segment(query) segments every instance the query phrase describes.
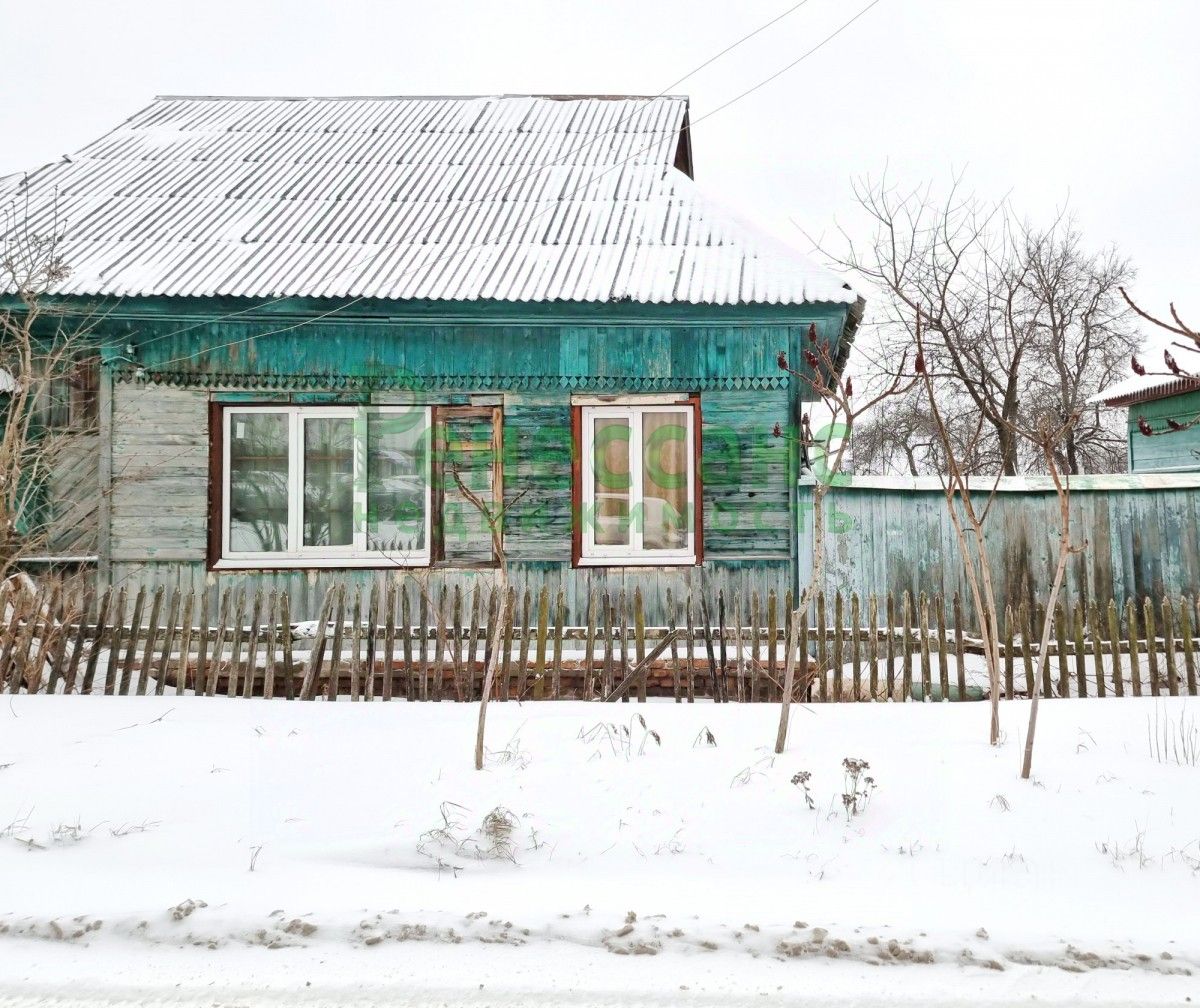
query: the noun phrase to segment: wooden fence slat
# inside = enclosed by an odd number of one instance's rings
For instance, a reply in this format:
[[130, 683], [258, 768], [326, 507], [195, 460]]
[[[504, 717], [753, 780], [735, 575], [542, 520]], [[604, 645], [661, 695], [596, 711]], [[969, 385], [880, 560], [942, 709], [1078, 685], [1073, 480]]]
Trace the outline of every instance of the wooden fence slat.
[[197, 657], [194, 688], [195, 695], [200, 696], [205, 692], [207, 680], [206, 656], [209, 625], [209, 591], [202, 585], [200, 592], [200, 608], [198, 626], [198, 636]]
[[717, 640], [719, 655], [719, 664], [717, 668], [717, 689], [720, 694], [722, 702], [726, 701], [728, 696], [727, 687], [727, 673], [726, 620], [725, 597], [723, 590], [719, 590], [717, 600], [718, 635]]
[[[77, 678], [89, 626], [94, 615], [94, 608], [96, 601], [94, 590], [89, 587], [85, 594], [76, 633], [73, 640], [70, 655], [64, 676], [64, 693], [70, 694], [74, 692], [77, 684]], [[4, 603], [0, 599], [0, 612]]]
[[[211, 659], [207, 668], [207, 678], [205, 686], [205, 695], [214, 698], [219, 675], [225, 637], [228, 625], [232, 622], [232, 616], [229, 608], [231, 593], [231, 589], [227, 586], [222, 592], [217, 615], [217, 624], [214, 632]], [[207, 650], [206, 637], [206, 631], [201, 641], [202, 649]]]
[[32, 645], [41, 617], [43, 607], [47, 604], [48, 592], [43, 588], [39, 588], [17, 636], [12, 651], [12, 662], [7, 686], [8, 692], [14, 694], [18, 692], [21, 684], [24, 679], [29, 662]]
[[938, 660], [940, 699], [943, 703], [950, 701], [950, 687], [948, 657], [948, 646], [946, 630], [945, 600], [940, 594], [935, 596], [934, 607], [937, 636], [936, 645]]
[[485, 660], [486, 644], [488, 616], [490, 609], [490, 599], [485, 604], [482, 586], [477, 583], [472, 589], [471, 621], [466, 644], [465, 671], [465, 694], [468, 701], [477, 699], [476, 684], [476, 666], [477, 660], [481, 663]]
[[595, 592], [588, 592], [587, 623], [584, 660], [584, 699], [591, 699], [594, 693], [595, 673], [595, 665], [594, 654], [597, 629], [597, 598]]
[[902, 597], [902, 630], [903, 634], [902, 643], [903, 660], [902, 673], [902, 693], [901, 700], [906, 702], [912, 699], [912, 687], [913, 625], [913, 604], [911, 594], [906, 590]]
[[1099, 611], [1094, 598], [1090, 603], [1088, 612], [1089, 628], [1091, 638], [1096, 682], [1096, 694], [1099, 699], [1107, 696], [1107, 685], [1105, 676], [1103, 644]]
[[1143, 692], [1139, 654], [1139, 638], [1137, 605], [1132, 597], [1126, 600], [1125, 612], [1131, 684], [1133, 697], [1141, 697]]
[[273, 588], [268, 592], [265, 616], [266, 626], [266, 634], [264, 640], [264, 666], [262, 695], [264, 699], [274, 699], [276, 686], [278, 642], [280, 632], [279, 599], [277, 590]]
[[750, 693], [749, 698], [751, 702], [758, 702], [761, 698], [761, 675], [762, 665], [760, 660], [761, 648], [761, 619], [760, 596], [758, 591], [752, 591], [750, 599], [749, 658]]
[[1083, 697], [1088, 697], [1088, 686], [1085, 667], [1084, 624], [1084, 616], [1081, 604], [1077, 599], [1072, 608], [1072, 624], [1074, 647], [1076, 682], [1076, 696]]
[[551, 684], [551, 699], [558, 700], [562, 698], [562, 684], [563, 630], [566, 617], [565, 588], [559, 587], [555, 602], [555, 626], [553, 642], [553, 666]]
[[861, 636], [861, 624], [860, 601], [857, 592], [852, 592], [850, 606], [850, 628], [852, 701], [857, 702], [862, 701]]
[[284, 677], [284, 693], [285, 699], [290, 701], [295, 699], [295, 672], [293, 658], [293, 646], [292, 629], [290, 615], [290, 599], [287, 591], [281, 591], [279, 598], [279, 606], [282, 668]]
[[771, 589], [768, 593], [767, 600], [767, 677], [768, 683], [767, 690], [768, 698], [775, 692], [775, 686], [779, 681], [778, 676], [779, 672], [776, 654], [779, 627], [778, 620], [778, 600], [775, 590]]
[[443, 584], [438, 594], [433, 616], [433, 632], [435, 653], [432, 665], [435, 680], [434, 699], [441, 703], [445, 697], [446, 649], [448, 626], [448, 593], [447, 586]]
[[738, 702], [745, 702], [747, 689], [743, 652], [741, 594], [735, 589], [732, 600], [732, 626], [730, 630], [734, 655], [735, 696]]
[[247, 657], [242, 694], [245, 699], [253, 698], [257, 676], [257, 656], [261, 632], [261, 627], [263, 600], [263, 591], [260, 587], [255, 592], [247, 635]]
[[346, 593], [344, 584], [339, 584], [335, 596], [334, 604], [333, 633], [329, 656], [329, 669], [326, 681], [326, 701], [336, 701], [339, 694], [341, 676], [340, 671], [343, 649]]
[[827, 702], [829, 698], [828, 679], [829, 664], [828, 659], [828, 644], [826, 598], [824, 591], [818, 591], [816, 598], [815, 623], [814, 627], [817, 658], [816, 698], [817, 702]]
[[244, 589], [238, 589], [236, 593], [236, 601], [229, 662], [226, 684], [226, 697], [238, 697], [240, 693], [240, 669], [242, 662], [242, 654], [246, 639], [244, 628], [246, 617], [245, 607], [246, 603], [246, 594]]
[[533, 679], [533, 699], [543, 699], [546, 692], [547, 641], [550, 619], [550, 593], [548, 585], [543, 584], [538, 594], [537, 617]]
[[1165, 663], [1168, 694], [1173, 697], [1179, 696], [1179, 680], [1176, 659], [1175, 627], [1173, 605], [1169, 597], [1164, 596], [1161, 601], [1161, 608], [1163, 623], [1163, 632], [1165, 648]]
[[360, 657], [361, 653], [362, 631], [361, 595], [356, 586], [353, 590], [353, 598], [350, 610], [350, 652], [348, 665], [349, 679], [349, 697], [351, 702], [359, 702], [361, 698], [362, 683]]
[[112, 623], [109, 641], [107, 666], [105, 678], [104, 695], [109, 696], [115, 695], [119, 684], [120, 672], [120, 653], [124, 630], [124, 620], [127, 601], [126, 587], [121, 587], [118, 592], [116, 609]]
[[[634, 626], [635, 656], [637, 665], [641, 665], [645, 658], [645, 619], [642, 593], [640, 588], [635, 588], [634, 597], [634, 612], [633, 616]], [[647, 682], [649, 675], [647, 670], [645, 675], [642, 675], [637, 684], [637, 696], [638, 702], [643, 703], [647, 701]]]
[[[160, 658], [154, 674], [155, 682], [155, 695], [160, 696], [164, 695], [169, 666], [180, 610], [181, 594], [177, 586], [173, 591], [166, 621], [164, 627], [163, 640]], [[147, 650], [147, 660], [151, 657], [152, 650], [148, 643]]]
[[1146, 651], [1149, 669], [1149, 675], [1151, 695], [1156, 698], [1160, 696], [1161, 688], [1159, 672], [1156, 621], [1152, 599], [1147, 595], [1143, 601], [1143, 625], [1146, 641]]
[[667, 617], [666, 622], [668, 633], [671, 637], [671, 655], [673, 696], [675, 704], [680, 704], [682, 700], [682, 675], [676, 634], [677, 630], [676, 607], [672, 591], [669, 586], [666, 590], [666, 605]]
[[121, 667], [119, 687], [119, 695], [128, 696], [132, 683], [132, 676], [146, 595], [146, 588], [143, 584], [137, 592], [133, 613], [130, 622], [129, 632]]
[[834, 597], [834, 621], [831, 631], [832, 638], [831, 645], [831, 655], [833, 678], [832, 693], [831, 700], [838, 702], [842, 700], [844, 695], [843, 670], [843, 638], [844, 616], [844, 602], [842, 592], [837, 590]]
[[512, 651], [515, 623], [517, 616], [517, 595], [515, 587], [509, 586], [505, 597], [503, 612], [503, 637], [501, 658], [500, 695], [497, 699], [507, 703], [512, 692], [514, 675]]
[[49, 671], [45, 681], [45, 692], [50, 695], [56, 694], [58, 683], [62, 680], [63, 665], [71, 627], [75, 622], [79, 601], [78, 594], [64, 590], [60, 595], [54, 608], [50, 612], [50, 617], [53, 623], [43, 639], [43, 664], [49, 664]]
[[1034, 649], [1034, 639], [1031, 609], [1028, 599], [1022, 599], [1018, 609], [1019, 630], [1021, 638], [1021, 654], [1025, 678], [1026, 696], [1033, 697], [1038, 686], [1035, 680]]
[[426, 590], [418, 585], [419, 606], [418, 604], [419, 631], [417, 639], [418, 655], [418, 694], [420, 702], [428, 702], [430, 698], [429, 691], [428, 645], [429, 637], [429, 602]]
[[529, 588], [525, 588], [521, 597], [521, 637], [517, 673], [517, 699], [522, 700], [526, 699], [529, 686], [529, 659], [531, 639], [531, 596]]
[[959, 701], [965, 701], [967, 697], [964, 652], [964, 632], [962, 599], [960, 593], [956, 590], [953, 597], [953, 613], [956, 663], [956, 678]]
[[896, 622], [895, 605], [893, 595], [889, 592], [886, 598], [887, 633], [885, 638], [887, 667], [886, 672], [886, 685], [888, 698], [894, 700], [896, 696], [895, 675], [895, 632]]
[[383, 701], [390, 702], [393, 697], [394, 681], [396, 625], [396, 582], [389, 578], [387, 582], [385, 597], [385, 622], [381, 688]]
[[922, 684], [922, 702], [928, 703], [932, 702], [932, 675], [930, 637], [930, 603], [927, 595], [922, 593], [920, 599], [919, 613], [920, 623], [920, 653]]
[[1193, 600], [1185, 596], [1180, 599], [1180, 622], [1179, 626], [1186, 674], [1186, 685], [1188, 695], [1193, 696], [1197, 695], [1197, 669], [1193, 635]]
[[[113, 591], [112, 586], [107, 586], [104, 591], [97, 610], [94, 628], [90, 641], [88, 658], [80, 691], [83, 694], [90, 694], [92, 690], [100, 653], [106, 634], [106, 626], [109, 616]], [[3, 668], [3, 658], [0, 656], [0, 673]]]
[[869, 697], [871, 701], [876, 701], [879, 696], [879, 678], [878, 669], [879, 649], [878, 622], [879, 618], [878, 605], [878, 596], [874, 593], [870, 593], [868, 600], [868, 611], [867, 620], [868, 624], [867, 653], [869, 689]]
[[401, 623], [400, 630], [402, 637], [403, 665], [404, 672], [403, 677], [405, 698], [409, 701], [415, 701], [417, 694], [414, 675], [412, 611], [410, 593], [407, 585], [402, 585], [401, 590]]
[[328, 624], [338, 589], [336, 585], [331, 585], [327, 590], [320, 609], [314, 632], [313, 641], [301, 684], [300, 701], [310, 701], [314, 699], [319, 686], [322, 663], [323, 663]]
[[685, 655], [687, 674], [687, 698], [689, 704], [694, 703], [695, 699], [695, 635], [693, 623], [693, 607], [692, 596], [689, 591], [686, 599], [685, 608], [685, 613], [687, 632], [686, 650]]
[[[181, 621], [180, 655], [178, 668], [176, 674], [176, 696], [184, 695], [188, 687], [188, 674], [190, 662], [190, 648], [192, 637], [192, 623], [194, 612], [195, 591], [188, 592], [183, 604], [183, 609]], [[194, 689], [195, 694], [199, 694], [198, 684]]]
[[1061, 603], [1056, 603], [1054, 616], [1056, 640], [1058, 653], [1058, 666], [1059, 670], [1057, 686], [1057, 696], [1061, 698], [1069, 697], [1070, 691], [1070, 666], [1067, 646], [1066, 623], [1066, 613]]
[[[462, 644], [464, 631], [463, 622], [463, 602], [462, 585], [455, 583], [449, 606], [447, 632], [447, 652], [452, 671], [455, 700], [465, 701], [464, 665]], [[464, 632], [470, 633], [469, 626]]]
[[367, 621], [364, 674], [365, 700], [369, 702], [374, 700], [376, 695], [377, 641], [379, 626], [380, 586], [378, 581], [373, 581], [369, 595]]
[[1108, 642], [1112, 663], [1112, 680], [1116, 696], [1121, 697], [1125, 696], [1121, 656], [1121, 643], [1119, 625], [1119, 614], [1115, 600], [1110, 598], [1106, 609]]

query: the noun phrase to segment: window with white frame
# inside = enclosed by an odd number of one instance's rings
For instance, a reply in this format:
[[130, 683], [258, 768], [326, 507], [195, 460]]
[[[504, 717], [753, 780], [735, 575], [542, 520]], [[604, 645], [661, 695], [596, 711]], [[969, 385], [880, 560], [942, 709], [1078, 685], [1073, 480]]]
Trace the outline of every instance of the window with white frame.
[[696, 425], [697, 403], [687, 402], [588, 405], [580, 407], [579, 426], [581, 436], [580, 537], [579, 561], [584, 564], [685, 564], [698, 562], [697, 521]]
[[222, 412], [221, 564], [225, 566], [331, 566], [424, 565], [430, 559], [430, 408], [410, 406], [228, 406]]

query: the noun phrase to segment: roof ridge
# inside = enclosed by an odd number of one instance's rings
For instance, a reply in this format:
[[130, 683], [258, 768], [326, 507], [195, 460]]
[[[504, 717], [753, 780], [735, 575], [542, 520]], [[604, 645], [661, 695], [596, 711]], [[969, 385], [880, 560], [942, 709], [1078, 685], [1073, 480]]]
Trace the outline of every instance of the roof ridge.
[[434, 101], [534, 98], [557, 101], [645, 101], [668, 100], [690, 102], [690, 96], [685, 94], [663, 94], [655, 95], [633, 94], [605, 94], [503, 93], [486, 94], [391, 95], [155, 95], [154, 101], [366, 101], [394, 101], [409, 100]]

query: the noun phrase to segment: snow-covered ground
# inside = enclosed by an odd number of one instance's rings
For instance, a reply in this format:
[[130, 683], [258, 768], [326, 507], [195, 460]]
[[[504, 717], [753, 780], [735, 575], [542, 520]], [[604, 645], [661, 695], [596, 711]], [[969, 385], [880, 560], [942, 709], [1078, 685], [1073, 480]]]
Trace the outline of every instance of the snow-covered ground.
[[[1147, 727], [1194, 723], [1186, 700], [1045, 701], [1032, 783], [1017, 776], [1027, 705], [1003, 705], [1004, 745], [988, 747], [986, 705], [848, 704], [796, 708], [787, 752], [771, 755], [778, 708], [770, 705], [509, 703], [489, 707], [489, 768], [472, 770], [474, 705], [269, 702], [219, 699], [19, 696], [0, 701], [0, 1004], [343, 1004], [758, 1004], [776, 1001], [849, 1005], [998, 1003], [1133, 1004], [1200, 1002], [1200, 767], [1152, 750]], [[842, 758], [867, 759], [876, 787], [861, 814], [846, 816]], [[814, 810], [792, 777], [807, 770]]]

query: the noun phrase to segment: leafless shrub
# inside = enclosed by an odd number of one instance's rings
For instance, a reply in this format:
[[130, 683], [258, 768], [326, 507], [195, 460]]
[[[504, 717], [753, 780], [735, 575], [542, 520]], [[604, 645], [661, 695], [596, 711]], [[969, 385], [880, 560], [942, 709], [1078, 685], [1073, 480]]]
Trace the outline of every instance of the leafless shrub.
[[588, 745], [606, 741], [612, 755], [623, 756], [628, 759], [635, 755], [642, 756], [650, 742], [661, 748], [662, 741], [659, 732], [649, 727], [642, 713], [637, 713], [630, 720], [628, 725], [609, 722], [599, 722], [586, 731], [581, 729], [577, 737]]
[[842, 762], [844, 773], [844, 790], [841, 796], [848, 823], [851, 817], [865, 812], [870, 802], [871, 796], [876, 787], [874, 778], [865, 774], [871, 767], [867, 761], [855, 758], [847, 757]]
[[1194, 717], [1182, 711], [1177, 724], [1160, 704], [1156, 704], [1153, 717], [1147, 716], [1147, 731], [1149, 754], [1160, 764], [1172, 764], [1182, 767], [1200, 767], [1200, 729], [1196, 725]]
[[805, 770], [797, 772], [791, 779], [792, 784], [802, 788], [807, 806], [811, 810], [816, 810], [816, 805], [809, 787], [809, 782], [811, 778], [811, 773]]

